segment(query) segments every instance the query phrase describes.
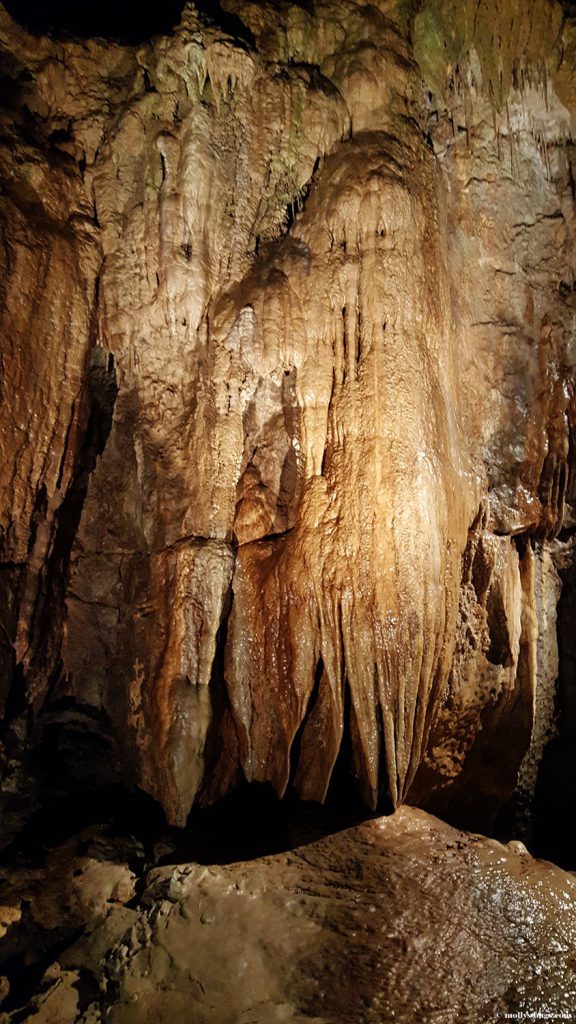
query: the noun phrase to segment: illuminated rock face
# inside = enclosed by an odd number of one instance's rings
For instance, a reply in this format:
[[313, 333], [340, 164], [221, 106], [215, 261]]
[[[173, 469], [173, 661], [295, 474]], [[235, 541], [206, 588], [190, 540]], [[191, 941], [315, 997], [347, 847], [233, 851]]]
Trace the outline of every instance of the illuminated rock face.
[[[105, 713], [122, 748], [124, 770], [162, 803], [170, 820], [182, 824], [195, 800], [212, 801], [244, 777], [322, 801], [344, 738], [366, 803], [410, 801], [483, 824], [515, 790], [529, 803], [541, 754], [553, 722], [557, 662], [555, 619], [560, 567], [570, 560], [570, 542], [560, 530], [573, 524], [574, 206], [570, 114], [547, 85], [509, 94], [505, 113], [494, 112], [470, 76], [445, 111], [426, 94], [404, 22], [394, 7], [327, 3], [315, 11], [237, 3], [244, 40], [202, 25], [191, 7], [172, 36], [138, 48], [30, 40], [3, 15], [2, 31], [16, 93], [6, 117], [8, 202], [4, 213], [5, 328], [2, 476], [5, 616], [4, 672], [37, 708], [65, 697]], [[550, 55], [566, 103], [572, 78], [554, 52]]]

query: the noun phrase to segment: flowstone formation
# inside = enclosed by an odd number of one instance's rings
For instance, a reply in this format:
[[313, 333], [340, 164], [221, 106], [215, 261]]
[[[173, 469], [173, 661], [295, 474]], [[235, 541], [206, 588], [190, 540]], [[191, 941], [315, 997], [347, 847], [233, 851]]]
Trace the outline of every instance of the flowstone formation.
[[556, 614], [563, 578], [571, 574], [574, 515], [574, 151], [574, 24], [552, 0], [512, 5], [490, 22], [492, 4], [318, 2], [309, 8], [230, 0], [212, 20], [189, 3], [172, 34], [131, 46], [95, 40], [61, 42], [28, 34], [0, 10], [0, 38], [6, 87], [2, 123], [3, 384], [0, 432], [3, 702], [11, 722], [28, 709], [33, 735], [88, 737], [95, 772], [115, 770], [156, 797], [172, 823], [184, 824], [194, 802], [212, 802], [245, 778], [323, 801], [339, 757], [347, 756], [365, 802], [372, 808], [408, 801], [484, 829], [514, 793], [518, 813], [529, 813], [542, 754], [555, 728], [558, 658]]

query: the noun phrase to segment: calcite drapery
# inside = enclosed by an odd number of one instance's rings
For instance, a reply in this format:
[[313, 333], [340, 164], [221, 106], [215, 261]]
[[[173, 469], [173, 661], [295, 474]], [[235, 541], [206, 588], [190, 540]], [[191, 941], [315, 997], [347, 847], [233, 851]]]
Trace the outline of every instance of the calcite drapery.
[[[507, 80], [506, 109], [483, 96], [473, 46], [443, 109], [425, 89], [410, 44], [410, 29], [395, 4], [320, 3], [314, 10], [237, 2], [232, 8], [245, 27], [236, 38], [203, 21], [191, 4], [173, 35], [138, 47], [34, 40], [2, 14], [2, 42], [13, 93], [4, 117], [8, 146], [1, 155], [9, 201], [4, 223], [6, 277], [4, 377], [22, 397], [3, 403], [3, 569], [5, 678], [36, 706], [66, 698], [105, 712], [122, 742], [127, 771], [162, 802], [171, 821], [183, 823], [194, 800], [213, 800], [243, 775], [320, 800], [326, 792], [345, 729], [350, 731], [354, 768], [366, 801], [411, 799], [441, 809], [470, 801], [491, 811], [513, 790], [524, 755], [539, 748], [550, 721], [534, 726], [539, 684], [554, 634], [535, 592], [563, 525], [571, 526], [573, 389], [573, 186], [570, 112], [546, 84]], [[548, 54], [564, 102], [570, 104], [570, 76], [560, 48]]]
[[[323, 799], [341, 742], [345, 684], [350, 687], [357, 771], [370, 804], [377, 804], [381, 758], [385, 757], [392, 800], [403, 799], [422, 752], [428, 716], [450, 665], [459, 579], [459, 556], [476, 494], [467, 481], [452, 396], [457, 376], [450, 339], [448, 287], [437, 228], [440, 219], [433, 158], [418, 139], [405, 138], [403, 148], [386, 133], [360, 134], [327, 159], [304, 212], [294, 226], [284, 279], [247, 296], [254, 316], [252, 348], [271, 373], [293, 374], [299, 436], [294, 437], [302, 480], [297, 522], [284, 538], [243, 543], [237, 557], [225, 672], [240, 736], [244, 770], [251, 779], [271, 779], [281, 793], [289, 781], [291, 746], [311, 699], [315, 675], [318, 685], [303, 734], [296, 784], [306, 797]], [[271, 692], [282, 696], [276, 704], [266, 696]], [[303, 256], [295, 263], [294, 245]]]

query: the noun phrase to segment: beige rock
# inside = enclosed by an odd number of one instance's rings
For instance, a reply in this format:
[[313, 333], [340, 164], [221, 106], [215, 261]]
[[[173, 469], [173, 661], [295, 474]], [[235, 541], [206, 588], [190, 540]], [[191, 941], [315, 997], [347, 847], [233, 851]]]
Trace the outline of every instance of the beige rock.
[[23, 917], [23, 907], [36, 926], [48, 932], [58, 933], [58, 929], [73, 930], [81, 926], [91, 932], [114, 911], [130, 902], [135, 894], [135, 875], [107, 842], [89, 829], [50, 851], [42, 867], [3, 866], [0, 878], [3, 888], [10, 898], [10, 903], [0, 909], [1, 937], [21, 922], [24, 930], [28, 922]]
[[20, 906], [6, 905], [2, 905], [0, 908], [0, 938], [4, 937], [12, 926], [20, 921], [22, 916], [22, 910]]
[[69, 1024], [77, 1019], [78, 1015], [79, 998], [78, 989], [79, 976], [78, 972], [60, 970], [58, 964], [54, 964], [46, 974], [45, 981], [49, 983], [48, 990], [35, 999], [32, 1004], [32, 1010], [28, 1019], [36, 1024]]

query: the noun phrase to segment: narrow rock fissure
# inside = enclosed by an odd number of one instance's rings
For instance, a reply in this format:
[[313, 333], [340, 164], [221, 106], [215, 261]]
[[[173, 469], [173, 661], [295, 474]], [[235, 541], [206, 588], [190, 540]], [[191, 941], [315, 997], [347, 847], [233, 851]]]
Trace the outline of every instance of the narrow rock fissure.
[[302, 720], [291, 746], [290, 755], [290, 781], [289, 785], [292, 786], [298, 769], [300, 759], [302, 739], [304, 733], [318, 701], [320, 692], [320, 687], [324, 670], [324, 664], [321, 655], [316, 665], [312, 688], [310, 694]]

